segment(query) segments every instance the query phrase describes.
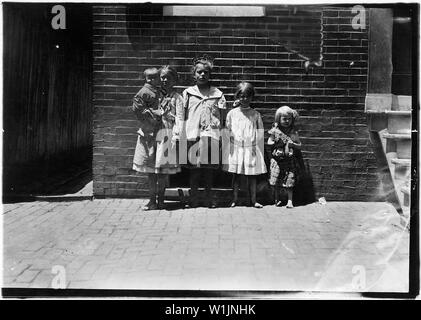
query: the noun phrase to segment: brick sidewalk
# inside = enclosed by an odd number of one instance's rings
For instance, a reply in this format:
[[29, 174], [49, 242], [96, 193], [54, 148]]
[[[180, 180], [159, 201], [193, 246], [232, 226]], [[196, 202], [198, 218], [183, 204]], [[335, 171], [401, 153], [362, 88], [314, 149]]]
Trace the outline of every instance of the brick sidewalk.
[[95, 288], [237, 290], [278, 290], [365, 291], [387, 291], [406, 292], [408, 288], [408, 263], [409, 233], [399, 226], [399, 217], [394, 208], [386, 203], [332, 202], [322, 205], [317, 203], [291, 209], [266, 206], [262, 209], [241, 207], [212, 209], [203, 208], [167, 211], [167, 210], [144, 212], [140, 210], [145, 200], [127, 199], [107, 199], [105, 200], [62, 202], [34, 202], [3, 205], [4, 243], [4, 287], [51, 288], [56, 274], [55, 268], [64, 268], [67, 288]]

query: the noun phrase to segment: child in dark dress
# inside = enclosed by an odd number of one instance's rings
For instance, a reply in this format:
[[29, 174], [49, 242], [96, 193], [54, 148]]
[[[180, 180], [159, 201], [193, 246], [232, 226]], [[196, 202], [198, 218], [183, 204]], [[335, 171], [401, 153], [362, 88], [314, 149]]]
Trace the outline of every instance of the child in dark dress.
[[140, 128], [138, 133], [146, 137], [154, 136], [159, 129], [161, 121], [159, 107], [162, 94], [160, 90], [160, 83], [159, 70], [156, 68], [149, 68], [144, 70], [145, 84], [134, 97], [133, 102], [132, 109], [136, 116], [140, 122]]
[[269, 131], [268, 145], [271, 145], [270, 175], [269, 184], [271, 185], [274, 195], [276, 206], [281, 206], [281, 201], [279, 201], [280, 192], [280, 188], [284, 188], [286, 190], [288, 197], [287, 208], [293, 208], [292, 198], [293, 196], [293, 188], [299, 175], [299, 165], [293, 150], [301, 148], [301, 144], [297, 130], [295, 128], [296, 121], [298, 118], [298, 113], [294, 110], [287, 106], [282, 106], [275, 112], [275, 121], [272, 128]]

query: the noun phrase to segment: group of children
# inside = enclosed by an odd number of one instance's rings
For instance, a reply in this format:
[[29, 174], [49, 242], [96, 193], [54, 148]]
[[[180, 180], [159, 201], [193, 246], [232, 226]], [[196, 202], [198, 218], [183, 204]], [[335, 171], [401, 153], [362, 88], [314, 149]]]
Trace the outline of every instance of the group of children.
[[[222, 169], [233, 174], [233, 196], [231, 207], [237, 206], [241, 177], [245, 176], [249, 190], [251, 205], [257, 208], [263, 207], [256, 199], [256, 177], [267, 172], [264, 156], [264, 129], [261, 114], [250, 106], [255, 93], [254, 87], [249, 82], [243, 82], [238, 85], [234, 98], [233, 108], [228, 112], [226, 99], [221, 91], [210, 83], [213, 65], [212, 59], [207, 56], [194, 59], [192, 72], [196, 85], [188, 88], [181, 95], [173, 88], [178, 79], [177, 71], [169, 65], [159, 68], [149, 68], [144, 71], [145, 84], [135, 96], [132, 108], [140, 124], [132, 169], [149, 175], [149, 201], [143, 210], [163, 209], [165, 190], [169, 175], [180, 172], [182, 164], [190, 169], [190, 207], [198, 207], [198, 185], [201, 177], [205, 179], [205, 195], [210, 209], [217, 206], [212, 190], [215, 170]], [[271, 150], [269, 183], [273, 191], [276, 206], [281, 206], [280, 189], [285, 187], [288, 197], [287, 208], [293, 208], [292, 191], [299, 173], [295, 149], [299, 149], [301, 145], [298, 134], [294, 126], [298, 117], [297, 112], [287, 106], [283, 106], [276, 110], [274, 123], [269, 132], [268, 144]]]

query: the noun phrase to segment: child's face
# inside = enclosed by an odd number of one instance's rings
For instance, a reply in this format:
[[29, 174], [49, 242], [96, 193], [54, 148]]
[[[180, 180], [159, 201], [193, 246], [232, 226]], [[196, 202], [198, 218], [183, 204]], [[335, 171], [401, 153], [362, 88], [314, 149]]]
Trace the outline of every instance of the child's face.
[[194, 77], [198, 85], [199, 84], [207, 84], [209, 80], [210, 76], [210, 72], [208, 67], [202, 64], [198, 64], [196, 67]]
[[290, 126], [292, 122], [292, 116], [290, 115], [281, 115], [279, 122], [280, 122], [281, 127], [287, 128], [290, 127]]
[[241, 93], [237, 96], [237, 100], [238, 100], [240, 105], [245, 108], [248, 108], [250, 105], [251, 99], [252, 101], [252, 97], [253, 96], [249, 95], [242, 93]]
[[160, 73], [160, 80], [161, 84], [164, 89], [168, 90], [172, 89], [176, 82], [176, 81], [172, 75], [171, 73], [164, 71]]
[[160, 78], [158, 74], [157, 75], [153, 75], [148, 77], [147, 79], [147, 83], [151, 84], [151, 85], [156, 87], [160, 85]]

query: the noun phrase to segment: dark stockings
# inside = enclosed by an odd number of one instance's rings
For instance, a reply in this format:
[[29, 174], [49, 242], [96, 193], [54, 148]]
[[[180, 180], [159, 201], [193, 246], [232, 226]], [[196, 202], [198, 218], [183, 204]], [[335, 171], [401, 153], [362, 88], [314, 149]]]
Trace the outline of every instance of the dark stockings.
[[280, 190], [279, 186], [271, 186], [273, 199], [274, 199], [274, 203], [277, 205], [280, 200]]
[[161, 207], [162, 207], [164, 203], [165, 189], [166, 189], [167, 175], [163, 174], [158, 174], [157, 177], [157, 188], [158, 202], [158, 206]]
[[164, 198], [166, 186], [166, 180], [167, 176], [164, 174], [158, 174], [150, 173], [148, 174], [149, 186], [149, 204], [154, 206], [157, 202], [157, 197], [158, 199], [158, 206], [162, 207], [164, 202]]
[[149, 189], [149, 203], [152, 204], [156, 204], [157, 185], [157, 175], [153, 173], [149, 173], [148, 175]]
[[[256, 200], [256, 194], [257, 190], [256, 177], [254, 176], [246, 176], [246, 182], [248, 195], [252, 205], [255, 205], [257, 201]], [[237, 174], [233, 174], [233, 203], [237, 203], [238, 201], [238, 194], [240, 186], [241, 175]]]
[[206, 197], [209, 201], [209, 205], [213, 205], [213, 195], [212, 191], [213, 183], [214, 170], [206, 168], [207, 169], [199, 169], [195, 168], [190, 170], [190, 185], [191, 189], [190, 191], [191, 201], [191, 205], [197, 206], [198, 202], [198, 192], [199, 182], [203, 173], [205, 181], [205, 193]]
[[[275, 204], [279, 206], [280, 204], [280, 187], [278, 186], [271, 186], [273, 196]], [[287, 201], [292, 203], [293, 195], [293, 188], [289, 187], [291, 188], [284, 188], [285, 192], [286, 191], [288, 199], [289, 200]]]

